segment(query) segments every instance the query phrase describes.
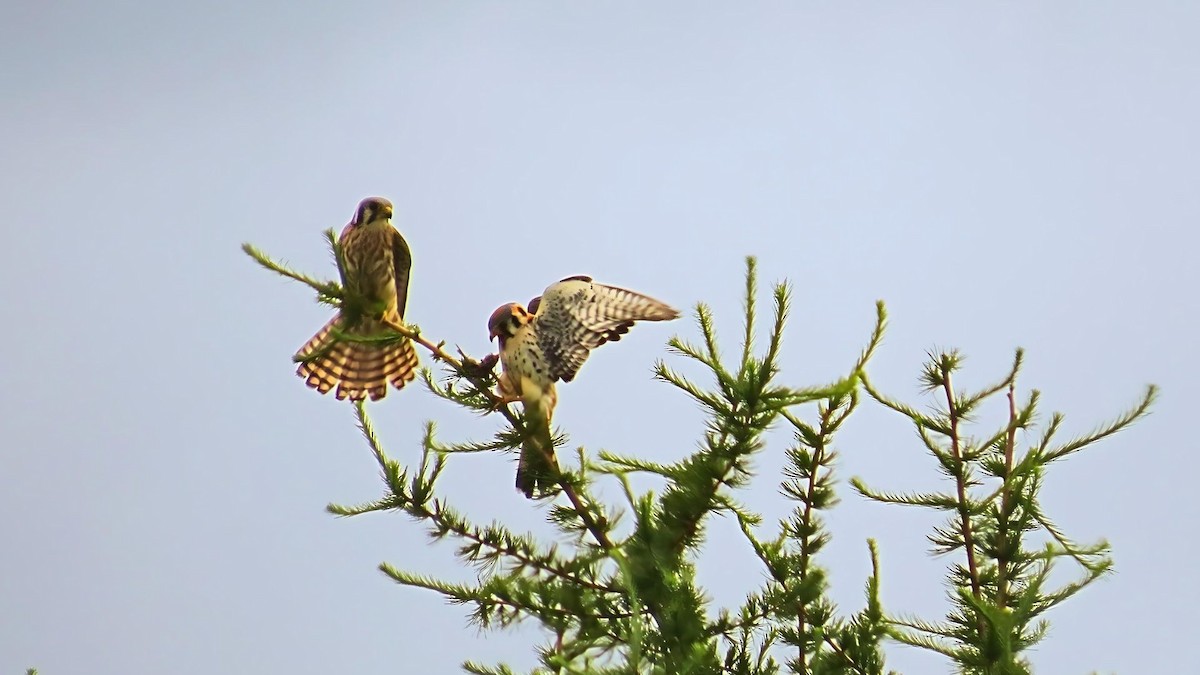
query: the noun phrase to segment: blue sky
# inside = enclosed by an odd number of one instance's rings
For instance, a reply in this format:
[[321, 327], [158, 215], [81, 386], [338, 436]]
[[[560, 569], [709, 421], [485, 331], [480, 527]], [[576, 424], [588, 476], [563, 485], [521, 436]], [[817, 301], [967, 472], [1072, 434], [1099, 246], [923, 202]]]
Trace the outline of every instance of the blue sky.
[[[966, 385], [990, 382], [1005, 369], [1016, 346], [1029, 350], [1023, 386], [1042, 389], [1044, 409], [1067, 412], [1067, 432], [1082, 432], [1134, 402], [1148, 381], [1164, 390], [1152, 417], [1051, 473], [1045, 507], [1073, 537], [1113, 543], [1118, 572], [1052, 614], [1052, 634], [1031, 656], [1039, 672], [1169, 672], [1176, 651], [1146, 646], [1188, 644], [1199, 593], [1188, 563], [1198, 552], [1186, 537], [1200, 510], [1188, 496], [1198, 464], [1186, 422], [1197, 406], [1195, 224], [1200, 216], [1200, 9], [1188, 3], [410, 3], [57, 3], [8, 7], [0, 24], [0, 201], [9, 245], [0, 250], [3, 389], [0, 393], [0, 672], [177, 673], [453, 672], [464, 658], [529, 666], [535, 631], [480, 635], [435, 595], [393, 585], [374, 568], [383, 560], [418, 571], [469, 578], [408, 519], [384, 514], [342, 521], [323, 513], [326, 502], [362, 502], [380, 494], [376, 470], [345, 405], [312, 393], [293, 375], [289, 357], [329, 316], [304, 289], [258, 270], [237, 248], [247, 239], [304, 270], [331, 273], [320, 231], [345, 224], [363, 195], [388, 196], [415, 257], [408, 316], [430, 334], [484, 354], [490, 310], [573, 273], [637, 289], [684, 308], [707, 301], [734, 345], [744, 255], [758, 254], [763, 282], [786, 277], [796, 284], [783, 379], [804, 386], [844, 374], [869, 334], [875, 299], [888, 302], [892, 328], [870, 372], [885, 390], [914, 401], [924, 352], [939, 345], [967, 352]], [[561, 395], [557, 418], [575, 443], [670, 460], [692, 450], [701, 432], [699, 411], [649, 375], [669, 335], [696, 336], [691, 321], [638, 327], [628, 339], [599, 351]], [[824, 557], [843, 608], [859, 606], [867, 536], [880, 540], [885, 604], [892, 612], [936, 615], [944, 609], [940, 561], [926, 555], [926, 515], [868, 504], [848, 491], [829, 519], [836, 538]], [[891, 489], [932, 489], [937, 474], [904, 421], [867, 407], [842, 434], [840, 474]], [[512, 457], [497, 454], [453, 461], [444, 486], [469, 513], [545, 533], [544, 512], [512, 490]], [[415, 459], [423, 420], [434, 418], [447, 441], [485, 435], [494, 427], [412, 389], [372, 409], [392, 454]], [[713, 522], [701, 577], [715, 602], [733, 603], [760, 580], [726, 521]], [[763, 479], [746, 500], [780, 515], [773, 485], [786, 435], [780, 432], [757, 466]], [[893, 646], [890, 666], [908, 673], [948, 671], [942, 659]]]

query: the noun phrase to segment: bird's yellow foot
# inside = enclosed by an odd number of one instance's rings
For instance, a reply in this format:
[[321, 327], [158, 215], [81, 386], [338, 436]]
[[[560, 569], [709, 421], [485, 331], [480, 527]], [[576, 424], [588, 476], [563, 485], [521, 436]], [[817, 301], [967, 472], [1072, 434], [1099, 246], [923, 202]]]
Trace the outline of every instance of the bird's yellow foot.
[[491, 408], [494, 411], [499, 411], [501, 407], [517, 402], [521, 400], [520, 396], [510, 395], [502, 395], [493, 401]]

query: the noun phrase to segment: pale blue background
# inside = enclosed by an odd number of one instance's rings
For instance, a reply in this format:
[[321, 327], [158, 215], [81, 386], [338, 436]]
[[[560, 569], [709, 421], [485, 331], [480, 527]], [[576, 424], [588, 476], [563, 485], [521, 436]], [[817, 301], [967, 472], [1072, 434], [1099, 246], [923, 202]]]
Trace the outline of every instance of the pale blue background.
[[[1054, 613], [1051, 637], [1031, 655], [1040, 673], [1173, 672], [1195, 633], [1195, 498], [1195, 225], [1200, 214], [1200, 11], [1194, 3], [549, 3], [24, 3], [0, 11], [0, 207], [7, 244], [0, 251], [0, 382], [0, 672], [125, 674], [454, 672], [465, 657], [529, 667], [535, 631], [481, 636], [436, 595], [395, 586], [374, 569], [384, 559], [420, 571], [471, 578], [402, 515], [339, 520], [322, 512], [327, 501], [362, 502], [380, 494], [376, 470], [345, 405], [307, 391], [287, 359], [328, 317], [305, 290], [256, 268], [237, 248], [246, 239], [308, 271], [331, 273], [319, 231], [344, 224], [363, 195], [389, 196], [416, 257], [408, 312], [429, 333], [483, 354], [488, 313], [567, 274], [587, 273], [685, 306], [711, 302], [733, 350], [744, 254], [759, 254], [764, 279], [793, 278], [796, 304], [785, 355], [786, 381], [806, 385], [844, 374], [866, 339], [876, 297], [889, 302], [893, 326], [872, 370], [879, 386], [911, 399], [925, 349], [956, 345], [969, 353], [967, 384], [998, 377], [1018, 344], [1030, 349], [1024, 387], [1039, 387], [1076, 433], [1132, 404], [1148, 381], [1165, 392], [1151, 419], [1051, 473], [1046, 508], [1077, 539], [1110, 538], [1118, 572]], [[692, 449], [701, 432], [696, 408], [649, 375], [670, 334], [697, 335], [693, 324], [645, 326], [597, 355], [562, 394], [558, 420], [578, 443], [673, 460]], [[880, 539], [888, 609], [933, 616], [944, 609], [939, 561], [925, 556], [926, 515], [868, 504], [848, 491], [830, 518], [836, 537], [824, 556], [842, 608], [860, 606], [868, 536]], [[869, 407], [840, 438], [841, 472], [892, 489], [936, 488], [935, 470], [904, 421]], [[512, 457], [496, 454], [455, 460], [444, 484], [461, 509], [545, 533], [544, 513], [512, 491]], [[413, 389], [375, 408], [380, 430], [395, 456], [414, 459], [423, 419], [436, 418], [447, 440], [483, 436], [495, 427]], [[733, 603], [761, 580], [726, 519], [713, 522], [701, 576], [715, 602]], [[910, 674], [948, 671], [942, 659], [892, 646], [889, 664]], [[761, 482], [747, 501], [782, 515], [771, 481]], [[779, 468], [784, 432], [757, 464], [768, 477]]]

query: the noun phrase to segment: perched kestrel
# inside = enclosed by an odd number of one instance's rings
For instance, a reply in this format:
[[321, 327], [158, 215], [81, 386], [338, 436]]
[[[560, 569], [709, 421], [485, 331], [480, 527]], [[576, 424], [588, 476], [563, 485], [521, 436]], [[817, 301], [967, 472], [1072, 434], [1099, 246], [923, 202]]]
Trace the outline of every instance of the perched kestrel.
[[557, 400], [555, 383], [572, 381], [592, 350], [608, 341], [617, 341], [638, 321], [662, 321], [678, 318], [678, 311], [657, 300], [629, 290], [595, 283], [589, 276], [574, 276], [551, 285], [526, 308], [516, 303], [507, 304], [494, 311], [489, 320], [490, 338], [499, 338], [500, 358], [503, 368], [498, 381], [502, 403], [521, 401], [524, 407], [527, 433], [517, 470], [516, 487], [528, 497], [552, 478], [557, 469], [550, 429], [550, 422]]
[[360, 202], [354, 217], [339, 236], [347, 293], [363, 302], [364, 309], [360, 316], [350, 316], [342, 310], [308, 341], [297, 354], [297, 358], [316, 353], [318, 358], [300, 363], [296, 373], [321, 394], [327, 393], [336, 385], [336, 398], [357, 401], [369, 396], [372, 401], [386, 396], [388, 382], [399, 389], [414, 379], [419, 360], [410, 340], [384, 344], [339, 340], [330, 334], [335, 328], [348, 335], [369, 337], [385, 330], [384, 321], [401, 322], [404, 316], [411, 263], [410, 249], [402, 236], [391, 224], [393, 206], [388, 200], [372, 196]]

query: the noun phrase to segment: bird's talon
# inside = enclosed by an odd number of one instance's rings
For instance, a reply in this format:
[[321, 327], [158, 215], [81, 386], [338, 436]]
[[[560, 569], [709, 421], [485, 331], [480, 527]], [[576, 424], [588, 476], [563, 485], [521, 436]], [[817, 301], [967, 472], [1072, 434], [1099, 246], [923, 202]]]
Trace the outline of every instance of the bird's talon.
[[514, 403], [520, 400], [520, 397], [510, 396], [502, 396], [492, 400], [491, 405], [491, 410], [497, 412], [509, 404]]

